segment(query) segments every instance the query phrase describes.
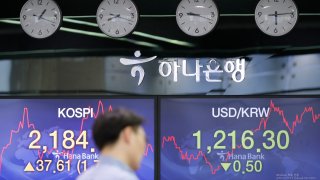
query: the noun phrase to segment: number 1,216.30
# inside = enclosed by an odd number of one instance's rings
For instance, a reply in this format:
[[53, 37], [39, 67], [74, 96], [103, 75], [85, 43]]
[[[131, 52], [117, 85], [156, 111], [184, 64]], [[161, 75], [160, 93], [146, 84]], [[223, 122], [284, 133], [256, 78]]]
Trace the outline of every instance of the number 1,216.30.
[[[263, 134], [262, 147], [267, 150], [271, 150], [277, 146], [279, 149], [284, 150], [288, 148], [290, 141], [289, 133], [285, 130], [282, 130], [276, 133], [271, 130], [267, 130], [263, 132]], [[216, 142], [213, 147], [213, 149], [218, 150], [224, 150], [227, 148], [226, 147], [223, 142], [224, 142], [227, 137], [227, 136], [231, 138], [231, 147], [232, 149], [236, 149], [237, 145], [236, 138], [237, 134], [236, 130], [234, 130], [226, 135], [226, 132], [222, 130], [217, 130], [214, 134], [214, 138], [220, 138]], [[254, 147], [255, 143], [253, 136], [254, 135], [253, 131], [249, 130], [245, 130], [241, 135], [241, 147], [244, 149], [250, 150]], [[193, 136], [196, 137], [196, 145], [197, 149], [201, 149], [202, 136], [201, 135], [201, 130], [196, 131], [198, 132], [193, 133]], [[211, 151], [211, 146], [208, 146], [208, 151], [210, 148], [209, 154]]]

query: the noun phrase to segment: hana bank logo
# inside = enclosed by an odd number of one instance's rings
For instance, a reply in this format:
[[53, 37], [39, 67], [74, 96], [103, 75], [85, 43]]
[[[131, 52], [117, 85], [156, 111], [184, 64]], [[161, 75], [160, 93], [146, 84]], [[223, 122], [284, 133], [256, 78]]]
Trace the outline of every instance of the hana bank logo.
[[[143, 70], [142, 66], [136, 64], [141, 64], [149, 62], [154, 60], [158, 57], [157, 56], [153, 56], [153, 57], [142, 59], [131, 59], [121, 58], [120, 61], [123, 65], [137, 65], [132, 67], [134, 68], [131, 69], [131, 75], [132, 77], [136, 77], [137, 75], [138, 72], [139, 74], [139, 78], [138, 85], [140, 85], [144, 79], [145, 73], [144, 68]], [[140, 51], [136, 51], [134, 54], [135, 57], [138, 58], [141, 56], [141, 52]]]
[[[222, 82], [224, 72], [231, 74], [231, 78], [237, 83], [242, 82], [245, 78], [246, 59], [243, 57], [239, 58], [234, 58], [228, 59], [224, 61], [223, 66], [217, 59], [212, 58], [205, 64], [198, 58], [194, 59], [195, 64], [193, 67], [195, 70], [191, 73], [187, 71], [190, 71], [190, 67], [188, 67], [187, 60], [182, 58], [166, 58], [159, 60], [159, 73], [162, 77], [166, 77], [173, 76], [173, 82], [178, 82], [178, 74], [182, 72], [182, 76], [189, 77], [195, 76], [195, 81], [200, 83], [201, 73], [203, 73], [207, 82]], [[120, 58], [120, 63], [126, 66], [134, 65], [131, 69], [131, 76], [136, 78], [139, 74], [138, 87], [143, 82], [145, 75], [145, 71], [141, 65], [142, 64], [150, 62], [158, 58], [155, 56], [149, 58], [139, 59], [141, 57], [141, 53], [139, 50], [134, 52], [135, 59]]]

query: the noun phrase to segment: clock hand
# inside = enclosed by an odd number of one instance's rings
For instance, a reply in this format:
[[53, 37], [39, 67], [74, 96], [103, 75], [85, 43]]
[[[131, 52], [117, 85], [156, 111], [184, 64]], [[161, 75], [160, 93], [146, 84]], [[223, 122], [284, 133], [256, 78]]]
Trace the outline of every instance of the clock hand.
[[192, 12], [187, 13], [188, 16], [195, 16], [199, 17], [213, 21], [212, 19], [199, 15], [201, 14], [196, 14]]
[[115, 14], [110, 13], [109, 15], [114, 16], [110, 18], [108, 18], [108, 21], [111, 21], [112, 19], [120, 17], [120, 14], [115, 15]]
[[192, 13], [194, 12], [191, 12], [187, 13], [187, 15], [192, 16], [200, 16], [200, 14]]
[[121, 17], [120, 14], [118, 18], [126, 20], [130, 22], [135, 22], [131, 20], [123, 17]]
[[42, 17], [45, 13], [47, 9], [44, 9], [44, 10], [41, 14], [38, 19], [41, 19]]
[[131, 20], [120, 16], [120, 14], [115, 15], [115, 14], [110, 13], [111, 16], [114, 16], [110, 18], [109, 17], [108, 21], [113, 20], [111, 19], [118, 18], [123, 19], [131, 22], [135, 22]]
[[120, 14], [114, 15], [116, 14], [111, 13], [108, 15], [115, 16], [120, 16]]
[[279, 24], [277, 23], [278, 17], [277, 11], [275, 11], [275, 25]]
[[40, 18], [51, 23], [56, 23], [45, 18], [42, 17]]
[[[278, 15], [282, 15], [295, 14], [293, 12], [291, 13], [279, 13], [276, 15], [280, 16]], [[269, 16], [275, 16], [275, 14], [269, 14]]]
[[[40, 17], [39, 20], [42, 19], [52, 23], [54, 23], [54, 22], [42, 17]], [[34, 14], [33, 14], [33, 16], [38, 16]]]

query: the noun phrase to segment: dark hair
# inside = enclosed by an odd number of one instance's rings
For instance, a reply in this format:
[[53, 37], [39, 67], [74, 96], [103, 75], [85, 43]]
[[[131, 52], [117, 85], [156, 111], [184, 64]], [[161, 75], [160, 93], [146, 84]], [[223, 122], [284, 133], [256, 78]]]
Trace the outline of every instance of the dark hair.
[[114, 110], [100, 115], [96, 118], [92, 128], [93, 130], [93, 138], [97, 147], [98, 147], [100, 151], [106, 145], [112, 144], [118, 139], [121, 132], [125, 127], [130, 126], [136, 129], [144, 122], [143, 118], [142, 118], [131, 111], [124, 109], [116, 109]]

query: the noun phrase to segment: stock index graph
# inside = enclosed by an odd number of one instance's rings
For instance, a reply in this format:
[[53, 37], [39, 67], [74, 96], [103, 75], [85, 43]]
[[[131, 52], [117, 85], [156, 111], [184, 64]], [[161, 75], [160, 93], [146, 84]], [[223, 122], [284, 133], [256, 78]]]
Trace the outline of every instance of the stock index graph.
[[249, 180], [262, 179], [318, 179], [320, 168], [319, 144], [320, 130], [320, 99], [312, 98], [233, 98], [199, 99], [191, 98], [179, 98], [173, 99], [165, 98], [160, 101], [161, 109], [160, 115], [161, 129], [161, 174], [161, 179], [220, 179], [224, 180], [243, 179]]
[[[139, 178], [147, 180], [154, 178], [154, 99], [31, 99], [5, 99], [0, 101], [0, 120], [1, 124], [0, 129], [0, 179], [44, 179], [75, 179], [81, 173], [97, 162], [99, 153], [93, 142], [91, 129], [94, 119], [101, 113], [111, 111], [116, 108], [125, 108], [131, 110], [146, 119], [146, 123], [144, 125], [149, 141], [147, 145], [141, 167], [137, 174]], [[59, 112], [58, 108], [65, 109]]]

